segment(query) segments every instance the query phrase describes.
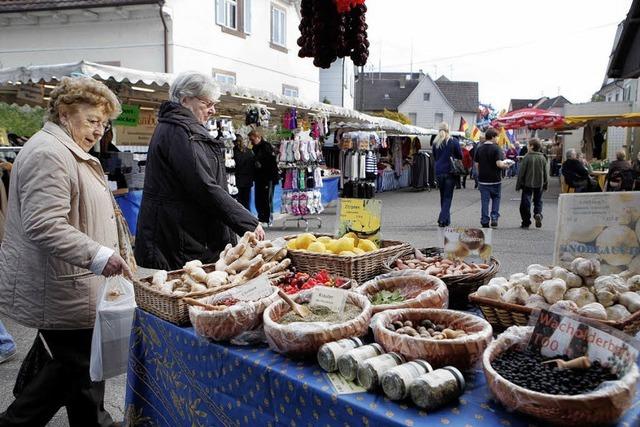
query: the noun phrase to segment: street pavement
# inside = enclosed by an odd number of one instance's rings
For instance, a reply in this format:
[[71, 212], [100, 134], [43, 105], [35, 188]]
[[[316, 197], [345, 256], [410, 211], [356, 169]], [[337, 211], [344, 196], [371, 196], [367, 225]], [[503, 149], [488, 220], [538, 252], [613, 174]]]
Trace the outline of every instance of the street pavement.
[[[544, 218], [542, 228], [520, 229], [519, 205], [520, 193], [515, 192], [515, 179], [505, 179], [503, 184], [499, 226], [493, 233], [494, 256], [501, 262], [501, 274], [507, 275], [523, 271], [530, 263], [551, 264], [553, 256], [553, 248], [557, 215], [557, 203], [560, 181], [556, 178], [551, 178], [550, 189], [544, 196]], [[382, 203], [383, 220], [382, 225], [383, 239], [406, 241], [419, 248], [440, 246], [437, 219], [439, 211], [439, 191], [416, 191], [412, 188], [375, 195]], [[1, 316], [0, 318], [16, 341], [19, 357], [0, 365], [0, 412], [4, 411], [13, 399], [11, 392], [19, 368], [35, 337], [35, 331], [20, 326], [11, 320]], [[467, 189], [455, 191], [452, 209], [452, 226], [480, 226], [480, 196], [478, 191], [473, 189], [473, 181], [467, 181]], [[107, 409], [116, 421], [123, 420], [125, 375], [107, 381], [105, 403]], [[309, 230], [332, 233], [336, 228], [336, 206], [327, 208], [321, 216], [322, 229], [312, 228]], [[273, 228], [267, 230], [267, 238], [273, 238], [301, 232], [289, 223], [286, 229], [282, 228], [283, 219], [277, 219]], [[64, 408], [51, 421], [50, 426], [68, 426]]]

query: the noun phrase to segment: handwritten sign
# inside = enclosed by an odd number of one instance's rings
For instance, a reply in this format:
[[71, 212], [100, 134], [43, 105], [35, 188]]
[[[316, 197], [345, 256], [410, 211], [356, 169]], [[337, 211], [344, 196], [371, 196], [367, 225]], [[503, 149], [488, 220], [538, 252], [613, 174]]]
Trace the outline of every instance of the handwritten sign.
[[602, 274], [618, 273], [628, 269], [640, 274], [640, 192], [608, 192], [602, 193], [562, 194], [559, 200], [554, 259], [555, 264], [566, 267], [577, 257], [596, 258], [600, 261]]
[[628, 341], [632, 338], [611, 329], [607, 331], [581, 321], [577, 318], [567, 313], [542, 310], [537, 314], [531, 315], [530, 324], [534, 324], [534, 330], [527, 347], [547, 357], [567, 356], [571, 359], [587, 356], [591, 362], [598, 361], [604, 366], [609, 367], [615, 374], [624, 375], [636, 361], [638, 354], [637, 343]]
[[336, 373], [328, 373], [324, 375], [326, 375], [329, 381], [335, 390], [336, 394], [345, 394], [362, 393], [367, 391], [362, 387], [353, 382], [348, 381], [343, 378], [340, 374]]
[[347, 298], [347, 294], [344, 290], [320, 286], [313, 288], [311, 299], [309, 305], [314, 307], [320, 306], [325, 307], [336, 313], [343, 313]]
[[256, 301], [269, 296], [274, 293], [274, 291], [267, 276], [266, 275], [262, 275], [236, 288], [231, 291], [231, 296], [241, 301]]
[[340, 237], [351, 232], [355, 233], [359, 238], [372, 240], [376, 245], [380, 246], [381, 212], [382, 204], [380, 200], [370, 199], [356, 199], [342, 198], [339, 203], [337, 236]]
[[137, 126], [140, 114], [140, 107], [137, 105], [126, 104], [122, 104], [122, 113], [114, 120], [113, 124], [120, 126]]

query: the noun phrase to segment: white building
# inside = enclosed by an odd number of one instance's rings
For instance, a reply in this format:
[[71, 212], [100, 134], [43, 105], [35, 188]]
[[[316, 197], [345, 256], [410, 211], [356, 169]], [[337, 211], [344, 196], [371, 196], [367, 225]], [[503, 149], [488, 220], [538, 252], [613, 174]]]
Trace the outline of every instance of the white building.
[[61, 7], [61, 2], [51, 1], [15, 1], [5, 4], [0, 3], [0, 68], [18, 66], [72, 62], [84, 60], [144, 70], [173, 72], [196, 70], [213, 75], [217, 80], [317, 101], [320, 89], [318, 69], [313, 66], [312, 60], [298, 58], [296, 41], [300, 19], [299, 10], [294, 0], [167, 0], [162, 7], [154, 0], [88, 0], [71, 2], [72, 7]]
[[320, 101], [347, 108], [354, 109], [355, 72], [354, 63], [348, 58], [345, 58], [336, 60], [329, 69], [320, 69]]

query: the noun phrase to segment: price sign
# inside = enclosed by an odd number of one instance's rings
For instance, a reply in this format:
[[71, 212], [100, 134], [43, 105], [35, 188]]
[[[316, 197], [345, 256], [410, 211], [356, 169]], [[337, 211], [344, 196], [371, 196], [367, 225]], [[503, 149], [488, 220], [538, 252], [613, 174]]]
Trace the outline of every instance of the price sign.
[[236, 299], [242, 301], [255, 301], [270, 296], [274, 291], [266, 275], [262, 275], [237, 288], [236, 288], [231, 291], [231, 296]]
[[347, 292], [340, 289], [321, 286], [313, 287], [311, 298], [309, 305], [315, 307], [320, 306], [325, 307], [336, 313], [343, 313], [347, 298]]

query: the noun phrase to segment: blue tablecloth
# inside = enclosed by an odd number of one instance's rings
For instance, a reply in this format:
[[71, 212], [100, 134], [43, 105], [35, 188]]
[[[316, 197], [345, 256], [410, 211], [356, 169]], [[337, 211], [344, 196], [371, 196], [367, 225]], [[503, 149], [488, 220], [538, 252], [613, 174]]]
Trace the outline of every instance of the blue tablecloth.
[[[491, 397], [481, 370], [467, 376], [467, 390], [459, 401], [430, 414], [405, 404], [397, 404], [377, 394], [363, 393], [337, 395], [323, 371], [312, 361], [294, 361], [264, 348], [249, 348], [213, 343], [196, 336], [191, 327], [178, 327], [138, 309], [133, 324], [127, 379], [125, 420], [132, 426], [218, 426], [239, 425], [266, 426], [428, 426], [441, 425], [473, 427], [480, 426], [497, 426], [528, 427], [545, 425], [532, 419], [508, 412]], [[629, 410], [620, 426], [636, 426], [640, 424], [640, 404]]]

